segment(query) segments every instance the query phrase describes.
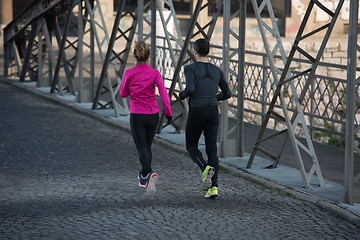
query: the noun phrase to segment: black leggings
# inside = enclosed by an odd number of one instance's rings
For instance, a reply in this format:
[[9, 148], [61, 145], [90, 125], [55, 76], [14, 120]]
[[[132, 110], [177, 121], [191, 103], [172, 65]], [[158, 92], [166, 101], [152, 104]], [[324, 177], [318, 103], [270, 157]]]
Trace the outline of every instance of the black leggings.
[[[200, 167], [201, 171], [204, 171], [205, 167], [209, 165], [215, 168], [215, 173], [212, 179], [212, 186], [217, 186], [218, 173], [218, 169], [219, 163], [217, 155], [217, 135], [219, 123], [219, 115], [217, 106], [206, 106], [204, 107], [192, 108], [189, 110], [189, 114], [186, 126], [186, 148], [190, 156], [195, 163]], [[198, 148], [198, 142], [203, 131], [204, 133], [205, 141], [206, 153], [208, 157], [208, 164], [204, 159], [202, 154]]]
[[154, 114], [138, 114], [130, 113], [130, 123], [132, 135], [137, 149], [142, 166], [142, 175], [145, 177], [147, 174], [152, 172], [151, 161], [152, 163], [152, 156], [151, 147], [158, 123], [159, 119], [158, 113]]

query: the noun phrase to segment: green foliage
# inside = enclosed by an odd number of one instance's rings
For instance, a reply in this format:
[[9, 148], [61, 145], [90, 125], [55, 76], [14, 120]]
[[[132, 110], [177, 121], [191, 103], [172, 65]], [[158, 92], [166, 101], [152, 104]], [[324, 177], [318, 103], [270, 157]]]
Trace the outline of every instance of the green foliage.
[[[328, 139], [327, 143], [328, 145], [340, 148], [344, 148], [345, 146], [345, 141], [344, 139], [340, 137], [336, 137], [336, 135], [330, 133], [324, 132], [320, 132], [316, 131], [314, 134], [314, 138], [317, 139], [319, 139], [323, 137], [327, 137]], [[329, 121], [324, 121], [324, 128], [332, 131], [333, 127]]]

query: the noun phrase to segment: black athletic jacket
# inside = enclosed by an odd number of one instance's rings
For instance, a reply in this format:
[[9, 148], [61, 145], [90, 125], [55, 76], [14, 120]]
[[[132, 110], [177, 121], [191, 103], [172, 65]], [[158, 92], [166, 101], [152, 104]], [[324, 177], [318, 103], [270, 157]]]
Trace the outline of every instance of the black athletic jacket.
[[[186, 87], [184, 91], [180, 92], [179, 96], [181, 100], [182, 100], [190, 96], [189, 101], [190, 108], [194, 108], [199, 107], [213, 105], [217, 106], [218, 101], [225, 100], [231, 97], [231, 92], [221, 69], [210, 63], [201, 62], [197, 62], [192, 64], [185, 67], [184, 71], [186, 79]], [[222, 92], [218, 93], [218, 88], [219, 86]]]

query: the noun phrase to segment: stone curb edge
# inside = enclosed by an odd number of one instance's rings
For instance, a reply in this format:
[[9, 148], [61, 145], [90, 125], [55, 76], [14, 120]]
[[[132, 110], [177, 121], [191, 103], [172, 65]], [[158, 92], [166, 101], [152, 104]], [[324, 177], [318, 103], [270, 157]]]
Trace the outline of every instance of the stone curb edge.
[[[333, 202], [301, 191], [284, 185], [269, 179], [250, 173], [245, 170], [234, 167], [222, 162], [219, 163], [221, 170], [237, 175], [252, 182], [259, 184], [271, 189], [275, 189], [286, 193], [295, 198], [316, 204], [320, 207], [337, 215], [347, 221], [359, 227], [360, 227], [360, 216]], [[131, 130], [129, 125], [115, 120], [88, 110], [59, 98], [25, 85], [17, 80], [11, 80], [1, 77], [0, 80], [6, 83], [14, 86], [42, 97], [48, 100], [90, 116], [113, 127], [120, 127], [121, 129], [131, 133]], [[181, 154], [188, 155], [186, 148], [156, 136], [155, 135], [154, 142], [167, 147]]]

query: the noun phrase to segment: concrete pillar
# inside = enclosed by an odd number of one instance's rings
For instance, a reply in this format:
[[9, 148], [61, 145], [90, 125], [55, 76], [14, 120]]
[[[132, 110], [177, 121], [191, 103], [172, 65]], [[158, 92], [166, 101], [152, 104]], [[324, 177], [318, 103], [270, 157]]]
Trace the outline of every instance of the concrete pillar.
[[12, 21], [13, 17], [13, 1], [11, 0], [0, 0], [0, 28], [1, 32], [0, 34], [2, 34], [2, 31], [5, 26]]

